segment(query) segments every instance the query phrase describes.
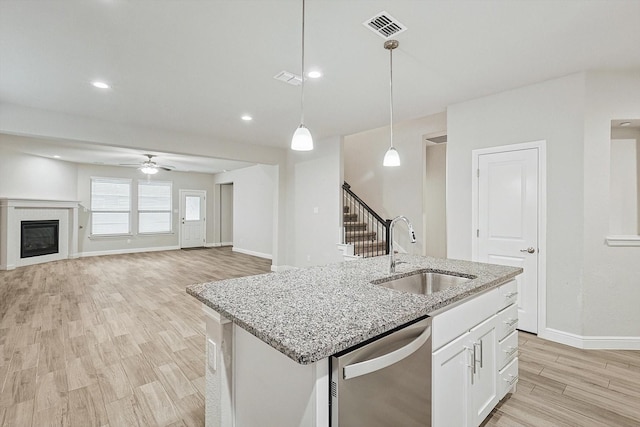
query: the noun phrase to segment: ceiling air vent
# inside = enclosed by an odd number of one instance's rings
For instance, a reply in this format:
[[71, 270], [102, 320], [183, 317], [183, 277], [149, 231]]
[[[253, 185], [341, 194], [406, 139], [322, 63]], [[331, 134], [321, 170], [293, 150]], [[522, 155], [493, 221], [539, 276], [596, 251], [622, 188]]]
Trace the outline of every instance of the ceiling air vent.
[[273, 77], [276, 78], [274, 79], [296, 86], [301, 85], [302, 81], [301, 76], [286, 71], [282, 71]]
[[387, 39], [407, 30], [407, 27], [394, 18], [385, 11], [382, 11], [363, 23], [363, 25], [382, 37], [382, 38]]

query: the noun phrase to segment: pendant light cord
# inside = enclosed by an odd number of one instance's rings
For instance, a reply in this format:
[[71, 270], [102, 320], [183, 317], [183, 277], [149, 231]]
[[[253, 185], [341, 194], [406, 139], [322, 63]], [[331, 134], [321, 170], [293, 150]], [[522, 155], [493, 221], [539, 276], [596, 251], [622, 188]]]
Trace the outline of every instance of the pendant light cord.
[[392, 57], [393, 53], [393, 49], [389, 49], [390, 55], [390, 145], [393, 149], [393, 61]]
[[305, 0], [302, 0], [302, 36], [301, 43], [302, 47], [301, 64], [301, 119], [301, 125], [305, 124], [304, 123], [304, 89], [305, 81], [304, 70], [305, 44]]

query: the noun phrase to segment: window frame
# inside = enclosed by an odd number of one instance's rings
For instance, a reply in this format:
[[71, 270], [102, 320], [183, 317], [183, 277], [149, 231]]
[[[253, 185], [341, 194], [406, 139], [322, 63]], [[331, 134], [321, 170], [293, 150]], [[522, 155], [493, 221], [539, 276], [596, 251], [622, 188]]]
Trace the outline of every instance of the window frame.
[[[173, 234], [173, 181], [152, 181], [138, 180], [136, 201], [137, 205], [137, 222], [138, 234], [143, 236], [167, 234]], [[140, 189], [141, 185], [150, 185], [163, 186], [168, 185], [169, 189], [169, 208], [164, 210], [150, 209], [140, 209]], [[169, 213], [169, 230], [162, 231], [141, 232], [141, 213]]]
[[[90, 238], [132, 236], [132, 179], [125, 178], [103, 177], [97, 177], [91, 176], [90, 181]], [[124, 184], [128, 184], [128, 210], [102, 210], [94, 209], [94, 199], [93, 201], [94, 190], [93, 186], [95, 182], [101, 182], [99, 181], [113, 183]], [[127, 213], [127, 232], [119, 233], [94, 233], [94, 213]]]

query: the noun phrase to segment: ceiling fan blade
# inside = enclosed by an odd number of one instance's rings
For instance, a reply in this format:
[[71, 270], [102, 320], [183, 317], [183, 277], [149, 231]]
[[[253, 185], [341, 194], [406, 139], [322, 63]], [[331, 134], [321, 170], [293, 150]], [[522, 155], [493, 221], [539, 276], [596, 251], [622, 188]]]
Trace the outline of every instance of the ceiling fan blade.
[[175, 168], [171, 166], [162, 166], [158, 165], [157, 167], [163, 170], [167, 171], [171, 171]]
[[134, 163], [136, 164], [119, 164], [119, 166], [125, 166], [138, 167], [142, 164], [138, 163]]

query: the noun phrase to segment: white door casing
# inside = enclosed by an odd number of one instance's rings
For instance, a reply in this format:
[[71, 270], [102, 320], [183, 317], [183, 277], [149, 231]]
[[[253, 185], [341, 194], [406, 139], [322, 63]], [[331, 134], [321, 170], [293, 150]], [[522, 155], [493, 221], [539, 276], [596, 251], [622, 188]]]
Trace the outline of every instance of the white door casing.
[[544, 325], [544, 290], [540, 283], [544, 283], [544, 259], [539, 256], [544, 242], [544, 216], [543, 212], [544, 200], [543, 172], [544, 160], [544, 142], [495, 147], [491, 149], [474, 150], [473, 155], [474, 179], [473, 190], [473, 256], [476, 261], [520, 267], [524, 268], [524, 273], [516, 278], [518, 286], [518, 312], [519, 318], [518, 329], [537, 334], [540, 325]]
[[200, 190], [180, 190], [180, 248], [205, 247], [206, 226], [206, 191]]

